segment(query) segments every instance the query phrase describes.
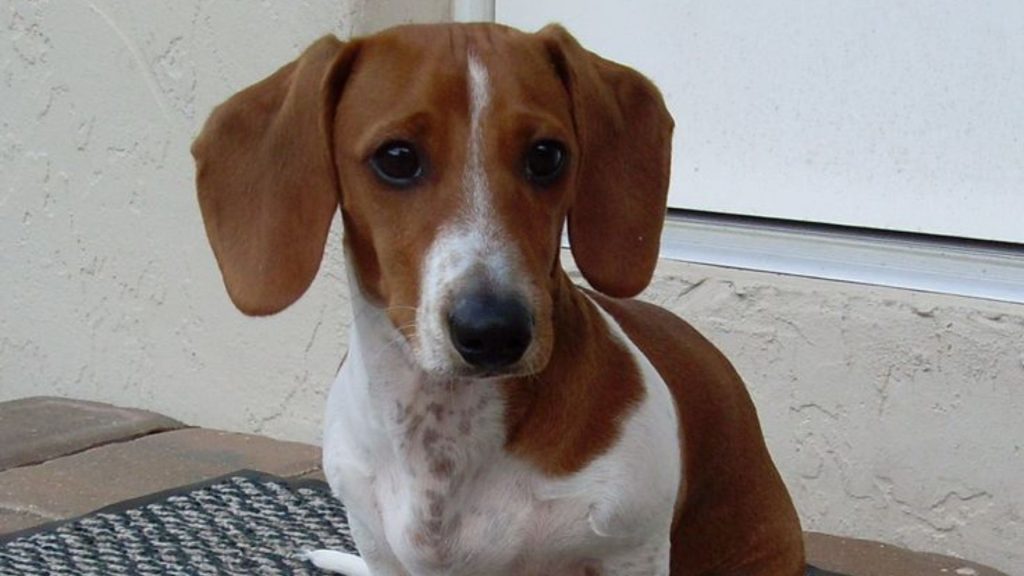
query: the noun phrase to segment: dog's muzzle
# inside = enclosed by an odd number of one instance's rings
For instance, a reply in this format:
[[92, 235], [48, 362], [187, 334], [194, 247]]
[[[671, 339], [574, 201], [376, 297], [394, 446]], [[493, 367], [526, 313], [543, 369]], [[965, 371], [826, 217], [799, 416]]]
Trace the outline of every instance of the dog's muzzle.
[[448, 327], [452, 344], [464, 361], [472, 367], [489, 371], [496, 371], [507, 368], [518, 362], [531, 344], [533, 329], [533, 316], [519, 297], [499, 295], [488, 292], [475, 292], [457, 298], [448, 315]]

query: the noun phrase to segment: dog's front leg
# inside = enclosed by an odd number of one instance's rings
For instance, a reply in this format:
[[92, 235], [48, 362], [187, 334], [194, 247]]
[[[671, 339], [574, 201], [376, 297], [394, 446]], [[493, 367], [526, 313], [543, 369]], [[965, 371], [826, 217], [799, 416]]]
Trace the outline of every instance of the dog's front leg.
[[361, 557], [354, 555], [333, 550], [322, 549], [303, 552], [301, 557], [310, 562], [319, 569], [348, 576], [376, 576]]
[[[377, 553], [377, 549], [370, 545], [365, 538], [356, 538], [361, 552], [366, 558], [334, 550], [317, 550], [304, 552], [303, 557], [318, 568], [330, 572], [347, 576], [410, 576], [408, 572], [398, 564], [397, 560], [389, 561], [387, 555]], [[356, 524], [352, 521], [353, 537], [356, 537], [359, 531]]]
[[378, 541], [374, 533], [368, 530], [351, 509], [348, 517], [351, 534], [362, 557], [334, 550], [317, 550], [304, 552], [303, 557], [320, 569], [348, 576], [410, 576], [409, 572], [401, 565], [388, 546]]
[[319, 569], [338, 574], [342, 574], [346, 576], [410, 576], [404, 570], [383, 564], [372, 566], [362, 558], [355, 555], [333, 550], [315, 550], [303, 553], [303, 557]]

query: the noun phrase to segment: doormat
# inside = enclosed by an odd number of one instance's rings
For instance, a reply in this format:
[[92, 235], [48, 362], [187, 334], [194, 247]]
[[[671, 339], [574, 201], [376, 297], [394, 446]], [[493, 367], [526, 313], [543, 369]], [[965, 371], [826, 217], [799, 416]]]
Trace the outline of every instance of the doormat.
[[259, 472], [241, 471], [220, 478], [122, 502], [78, 518], [47, 524], [0, 537], [0, 576], [29, 575], [213, 575], [320, 575], [325, 574], [297, 555], [303, 550], [328, 548], [355, 553], [344, 507], [332, 494], [325, 483], [317, 481], [292, 481]]

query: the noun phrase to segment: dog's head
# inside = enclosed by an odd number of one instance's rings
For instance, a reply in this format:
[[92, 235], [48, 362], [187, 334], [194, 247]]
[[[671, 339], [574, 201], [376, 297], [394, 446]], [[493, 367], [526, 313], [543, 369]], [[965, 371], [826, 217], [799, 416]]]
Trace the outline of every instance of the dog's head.
[[292, 304], [307, 288], [318, 270], [333, 212], [341, 205], [347, 253], [362, 295], [385, 312], [410, 345], [416, 365], [432, 375], [466, 377], [537, 372], [545, 366], [552, 347], [554, 303], [563, 278], [558, 258], [563, 223], [568, 219], [570, 244], [579, 269], [594, 288], [611, 296], [633, 296], [648, 284], [657, 259], [669, 173], [672, 121], [656, 88], [637, 72], [585, 51], [564, 29], [553, 25], [534, 35], [495, 25], [405, 26], [346, 43], [328, 36], [311, 45], [301, 57], [216, 108], [193, 146], [200, 203], [208, 234], [232, 300], [244, 313], [272, 314]]

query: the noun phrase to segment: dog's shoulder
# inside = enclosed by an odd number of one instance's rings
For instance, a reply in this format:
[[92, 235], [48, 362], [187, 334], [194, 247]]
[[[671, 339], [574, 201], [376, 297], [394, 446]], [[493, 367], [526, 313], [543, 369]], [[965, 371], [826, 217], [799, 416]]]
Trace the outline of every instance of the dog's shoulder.
[[[784, 486], [766, 448], [755, 409], [742, 378], [721, 351], [690, 324], [664, 308], [635, 299], [616, 299], [593, 293], [588, 293], [619, 325], [631, 341], [644, 353], [672, 391], [680, 424], [686, 475], [673, 537], [673, 567], [684, 560], [687, 566], [705, 568], [694, 573], [750, 573], [748, 566], [781, 566], [774, 573], [787, 573], [803, 559], [799, 522]], [[720, 522], [727, 516], [731, 522]], [[688, 495], [701, 495], [691, 500]]]
[[648, 358], [674, 392], [685, 382], [691, 387], [700, 382], [714, 383], [719, 386], [729, 384], [742, 388], [742, 383], [734, 368], [721, 351], [688, 322], [664, 308], [638, 299], [616, 299], [588, 290], [587, 295], [615, 320], [627, 336]]

